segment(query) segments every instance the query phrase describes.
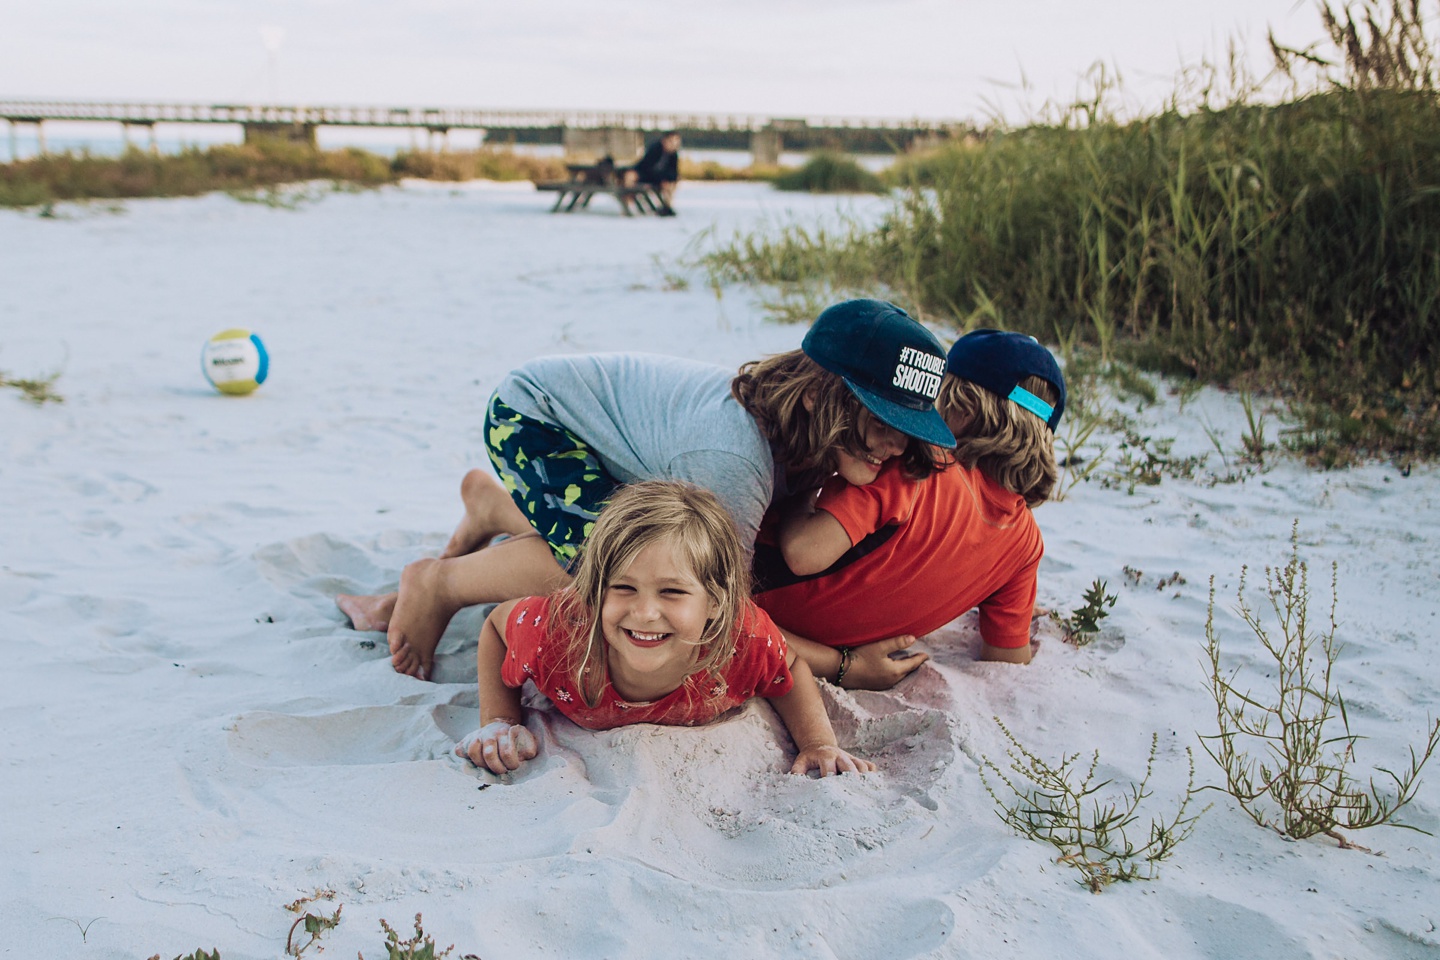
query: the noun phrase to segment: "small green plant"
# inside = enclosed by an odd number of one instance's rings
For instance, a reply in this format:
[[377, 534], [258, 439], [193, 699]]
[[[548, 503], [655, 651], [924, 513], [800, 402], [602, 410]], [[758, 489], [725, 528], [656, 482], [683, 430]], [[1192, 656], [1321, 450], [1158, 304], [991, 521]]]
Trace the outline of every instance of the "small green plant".
[[[1172, 455], [1173, 438], [1153, 440], [1139, 433], [1134, 419], [1118, 407], [1133, 402], [1137, 413], [1156, 402], [1159, 396], [1153, 382], [1128, 363], [1103, 362], [1091, 351], [1079, 350], [1073, 343], [1061, 342], [1071, 398], [1060, 433], [1055, 438], [1060, 476], [1054, 499], [1062, 500], [1075, 485], [1097, 475], [1106, 489], [1124, 486], [1131, 495], [1139, 485], [1158, 485], [1165, 475], [1189, 480], [1204, 463], [1206, 456], [1180, 458]], [[1097, 432], [1121, 434], [1114, 463], [1109, 462], [1112, 448], [1094, 442]]]
[[320, 187], [300, 186], [271, 185], [263, 188], [247, 189], [235, 189], [226, 191], [231, 198], [243, 203], [254, 204], [280, 210], [295, 211], [305, 206], [320, 201], [328, 191]]
[[1089, 352], [1080, 350], [1072, 337], [1064, 337], [1057, 331], [1068, 387], [1069, 399], [1060, 430], [1055, 437], [1057, 459], [1060, 475], [1052, 498], [1062, 502], [1077, 484], [1087, 481], [1104, 464], [1110, 449], [1096, 442], [1096, 435], [1103, 429], [1111, 429], [1124, 418], [1110, 410], [1106, 402], [1106, 393], [1101, 381], [1102, 367]]
[[1078, 415], [1071, 413], [1065, 418], [1063, 432], [1056, 436], [1057, 464], [1061, 473], [1051, 499], [1062, 502], [1077, 484], [1085, 481], [1103, 465], [1108, 450], [1103, 448], [1087, 457], [1082, 451], [1089, 443], [1104, 421], [1103, 417], [1086, 412]]
[[[423, 931], [421, 914], [417, 913], [414, 920], [414, 936], [402, 941], [398, 934], [384, 919], [380, 919], [380, 925], [386, 936], [385, 948], [387, 952], [387, 960], [439, 960], [449, 955], [454, 949], [453, 944], [437, 954], [433, 939]], [[359, 960], [364, 960], [362, 953]]]
[[[343, 904], [337, 905], [333, 914], [326, 915], [322, 912], [312, 912], [306, 907], [320, 901], [333, 901], [337, 895], [333, 889], [318, 889], [310, 895], [302, 897], [285, 906], [286, 910], [300, 915], [290, 928], [284, 952], [287, 957], [300, 957], [313, 945], [318, 953], [325, 950], [318, 942], [324, 934], [339, 925]], [[413, 937], [401, 941], [398, 933], [382, 918], [379, 922], [385, 937], [386, 960], [442, 960], [454, 951], [453, 945], [437, 953], [432, 938], [423, 931], [421, 914], [417, 913], [414, 922], [415, 933]], [[221, 960], [218, 948], [208, 953], [201, 948], [191, 953], [175, 957], [174, 960]], [[302, 943], [296, 943], [296, 934], [302, 926], [311, 939]], [[93, 920], [82, 928], [74, 919], [58, 917], [50, 919], [69, 920], [82, 930], [82, 942]], [[466, 953], [459, 960], [481, 960], [477, 955]], [[151, 956], [148, 960], [162, 960], [158, 953]]]
[[[1115, 881], [1153, 880], [1158, 874], [1159, 864], [1170, 858], [1179, 844], [1188, 838], [1203, 811], [1188, 814], [1195, 792], [1193, 755], [1187, 747], [1190, 770], [1185, 794], [1172, 818], [1149, 819], [1147, 841], [1138, 845], [1127, 835], [1140, 821], [1139, 807], [1152, 795], [1149, 785], [1158, 748], [1158, 735], [1153, 734], [1144, 777], [1115, 796], [1103, 795], [1111, 780], [1095, 782], [1100, 753], [1094, 751], [1087, 766], [1081, 763], [1080, 752], [1061, 757], [1057, 763], [1048, 762], [1023, 746], [998, 717], [994, 719], [1008, 741], [1008, 772], [983, 756], [980, 771], [983, 786], [999, 807], [997, 815], [1019, 835], [1053, 846], [1059, 853], [1057, 861], [1081, 871], [1080, 883], [1096, 894]], [[1002, 799], [990, 778], [1003, 785], [1010, 795]]]
[[54, 386], [60, 375], [58, 371], [42, 378], [14, 378], [0, 370], [0, 388], [11, 387], [20, 390], [25, 399], [38, 406], [48, 403], [63, 403], [63, 396], [54, 390]]
[[[322, 912], [309, 912], [305, 907], [320, 901], [334, 901], [336, 894], [333, 889], [317, 889], [311, 895], [299, 898], [285, 906], [285, 910], [298, 915], [287, 935], [285, 955], [298, 958], [313, 945], [317, 944], [323, 935], [339, 925], [343, 904], [337, 905], [333, 914], [327, 915]], [[296, 941], [296, 933], [303, 926], [304, 933], [310, 938], [302, 943]], [[323, 950], [323, 946], [316, 949]]]
[[1440, 721], [1433, 722], [1425, 747], [1418, 752], [1411, 746], [1408, 769], [1374, 768], [1389, 780], [1389, 790], [1382, 789], [1372, 774], [1364, 785], [1350, 773], [1360, 736], [1351, 732], [1344, 700], [1333, 673], [1340, 652], [1335, 619], [1338, 570], [1332, 565], [1329, 622], [1316, 629], [1309, 621], [1310, 590], [1307, 565], [1298, 558], [1298, 521], [1292, 530], [1290, 558], [1282, 568], [1265, 568], [1265, 593], [1279, 632], [1276, 636], [1246, 600], [1246, 567], [1241, 572], [1237, 612], [1259, 641], [1273, 667], [1273, 687], [1264, 695], [1239, 686], [1238, 669], [1226, 672], [1214, 619], [1214, 581], [1212, 576], [1206, 627], [1207, 687], [1216, 707], [1218, 732], [1201, 738], [1206, 750], [1225, 775], [1224, 788], [1256, 823], [1296, 840], [1324, 834], [1344, 847], [1356, 847], [1340, 831], [1387, 825], [1427, 832], [1393, 819], [1415, 797], [1421, 771], [1440, 744]]
[[88, 942], [88, 929], [104, 917], [96, 917], [82, 925], [78, 920], [68, 917], [51, 917], [46, 920], [53, 921], [58, 920], [70, 922], [76, 926], [82, 936], [82, 943]]
[[1108, 610], [1114, 607], [1118, 600], [1118, 595], [1106, 594], [1107, 582], [1096, 578], [1083, 595], [1084, 604], [1072, 611], [1069, 617], [1059, 618], [1059, 622], [1065, 633], [1066, 640], [1077, 646], [1084, 646], [1091, 642], [1100, 629], [1100, 622], [1109, 615]]
[[1107, 488], [1124, 487], [1133, 496], [1137, 486], [1157, 486], [1166, 475], [1176, 479], [1191, 479], [1206, 460], [1205, 455], [1180, 458], [1172, 455], [1173, 438], [1154, 439], [1141, 435], [1132, 428], [1127, 428], [1119, 445], [1119, 455], [1115, 464], [1103, 477], [1103, 485]]
[[1157, 403], [1159, 398], [1158, 390], [1154, 382], [1134, 366], [1128, 363], [1110, 362], [1103, 369], [1102, 376], [1112, 387], [1117, 399], [1134, 402], [1137, 412]]
[[1257, 412], [1253, 395], [1247, 390], [1241, 392], [1239, 396], [1243, 411], [1246, 417], [1247, 426], [1241, 437], [1241, 459], [1250, 463], [1263, 468], [1266, 455], [1274, 449], [1274, 445], [1266, 437], [1267, 416], [1262, 412]]
[[1157, 582], [1157, 591], [1163, 591], [1172, 586], [1178, 586], [1186, 584], [1186, 580], [1178, 570], [1166, 577], [1160, 578]]
[[688, 290], [690, 286], [690, 278], [685, 274], [680, 266], [656, 253], [651, 256], [652, 263], [661, 280], [661, 289], [668, 292], [683, 291]]

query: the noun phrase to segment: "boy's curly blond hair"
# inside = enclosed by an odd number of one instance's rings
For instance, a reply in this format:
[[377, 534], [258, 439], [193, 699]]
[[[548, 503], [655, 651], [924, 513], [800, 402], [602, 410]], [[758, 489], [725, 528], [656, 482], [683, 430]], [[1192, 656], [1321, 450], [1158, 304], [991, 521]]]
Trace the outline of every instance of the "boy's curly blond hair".
[[[946, 373], [935, 405], [956, 437], [957, 446], [953, 452], [955, 461], [968, 468], [976, 467], [1002, 487], [1020, 496], [1032, 510], [1050, 498], [1058, 479], [1058, 468], [1055, 460], [1053, 434], [1044, 420], [971, 381]], [[1059, 393], [1050, 383], [1040, 377], [1030, 376], [1018, 385], [1051, 405], [1060, 401]]]
[[[839, 375], [828, 371], [797, 349], [742, 365], [731, 384], [731, 393], [754, 419], [761, 433], [770, 442], [777, 462], [796, 475], [816, 478], [815, 485], [837, 471], [839, 450], [861, 459], [866, 454], [865, 431], [872, 416]], [[901, 458], [905, 474], [912, 479], [925, 479], [945, 464], [944, 452], [910, 436]], [[806, 405], [807, 395], [811, 401], [809, 410]]]

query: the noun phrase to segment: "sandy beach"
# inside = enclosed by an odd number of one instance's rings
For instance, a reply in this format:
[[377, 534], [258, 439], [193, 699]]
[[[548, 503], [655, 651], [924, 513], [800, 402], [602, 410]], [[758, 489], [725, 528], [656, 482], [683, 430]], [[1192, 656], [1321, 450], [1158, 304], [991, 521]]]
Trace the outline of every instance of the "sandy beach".
[[[1258, 826], [1222, 791], [1200, 792], [1194, 808], [1211, 807], [1153, 881], [1115, 884], [1096, 896], [1047, 848], [1007, 829], [979, 776], [984, 758], [1003, 764], [1007, 744], [994, 717], [1043, 758], [1096, 751], [1116, 793], [1143, 776], [1152, 733], [1160, 745], [1141, 822], [1174, 813], [1193, 751], [1197, 786], [1223, 780], [1198, 738], [1216, 731], [1215, 707], [1205, 689], [1204, 640], [1210, 577], [1227, 664], [1264, 673], [1256, 640], [1234, 610], [1243, 565], [1252, 588], [1289, 555], [1292, 527], [1310, 571], [1314, 620], [1327, 613], [1335, 563], [1342, 651], [1335, 671], [1358, 742], [1356, 774], [1405, 765], [1440, 708], [1440, 473], [1431, 465], [1318, 472], [1280, 457], [1251, 470], [1238, 459], [1246, 418], [1236, 397], [1209, 388], [1129, 411], [1144, 436], [1172, 439], [1175, 457], [1207, 456], [1193, 478], [1128, 489], [1093, 478], [1036, 511], [1046, 542], [1039, 602], [1069, 612], [1097, 577], [1119, 598], [1096, 641], [1078, 649], [1046, 622], [1031, 666], [981, 663], [973, 613], [920, 641], [933, 659], [891, 692], [822, 691], [842, 744], [879, 764], [877, 774], [817, 780], [786, 775], [792, 748], [771, 708], [758, 702], [708, 727], [584, 731], [545, 707], [531, 712], [541, 756], [505, 783], [450, 753], [476, 725], [473, 649], [483, 610], [462, 612], [442, 640], [433, 684], [394, 673], [382, 634], [351, 631], [332, 597], [393, 588], [406, 561], [438, 552], [460, 514], [458, 484], [466, 469], [487, 466], [480, 430], [492, 385], [518, 362], [547, 353], [643, 349], [731, 366], [799, 345], [803, 327], [768, 324], [752, 290], [714, 290], [676, 260], [690, 245], [766, 224], [876, 218], [887, 200], [784, 195], [759, 184], [684, 184], [676, 219], [624, 218], [601, 197], [588, 215], [554, 216], [530, 185], [409, 183], [378, 191], [327, 194], [289, 209], [224, 196], [56, 207], [57, 218], [0, 210], [0, 369], [19, 377], [59, 370], [63, 403], [37, 407], [0, 390], [0, 763], [0, 956], [168, 959], [204, 946], [231, 960], [283, 957], [295, 898], [333, 889], [342, 920], [321, 942], [331, 957], [383, 956], [381, 918], [407, 934], [418, 911], [439, 945], [492, 960], [533, 957], [1020, 958], [1082, 957], [1400, 960], [1440, 956], [1440, 840], [1385, 826], [1352, 837], [1375, 853], [1286, 838]], [[205, 338], [230, 326], [257, 330], [273, 355], [270, 381], [248, 398], [217, 395], [200, 374]], [[1401, 822], [1440, 831], [1440, 766], [1432, 768]]]

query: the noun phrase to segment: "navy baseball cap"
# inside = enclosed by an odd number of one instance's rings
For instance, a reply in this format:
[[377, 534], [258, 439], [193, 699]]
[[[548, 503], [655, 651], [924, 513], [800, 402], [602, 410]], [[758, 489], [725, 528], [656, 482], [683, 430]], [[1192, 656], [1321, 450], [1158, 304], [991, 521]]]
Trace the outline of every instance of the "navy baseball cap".
[[896, 305], [875, 299], [853, 299], [831, 306], [821, 313], [803, 339], [802, 352], [824, 369], [839, 376], [870, 412], [889, 426], [921, 441], [946, 448], [956, 447], [953, 435], [933, 406], [945, 371], [945, 351], [936, 337]]
[[[990, 329], [978, 329], [960, 338], [949, 351], [947, 370], [958, 377], [976, 383], [1002, 398], [1011, 400], [1044, 421], [1053, 433], [1060, 420], [1066, 404], [1066, 388], [1063, 375], [1053, 355], [1032, 336]], [[1018, 384], [1029, 376], [1038, 377], [1055, 387], [1059, 401], [1053, 406]]]

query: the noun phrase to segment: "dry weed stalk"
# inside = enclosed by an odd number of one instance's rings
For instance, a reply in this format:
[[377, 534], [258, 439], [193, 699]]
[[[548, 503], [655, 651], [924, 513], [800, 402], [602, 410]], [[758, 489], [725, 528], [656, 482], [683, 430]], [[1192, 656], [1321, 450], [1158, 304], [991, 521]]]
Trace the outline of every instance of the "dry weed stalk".
[[[1178, 844], [1188, 838], [1203, 811], [1186, 816], [1195, 792], [1193, 755], [1186, 749], [1190, 769], [1186, 792], [1172, 818], [1150, 819], [1147, 842], [1137, 846], [1126, 833], [1140, 821], [1139, 805], [1152, 795], [1149, 784], [1158, 747], [1158, 735], [1153, 734], [1144, 777], [1114, 799], [1099, 796], [1113, 781], [1094, 782], [1100, 754], [1095, 750], [1087, 767], [1079, 767], [1080, 752], [1064, 756], [1054, 765], [1024, 747], [998, 717], [994, 719], [1010, 744], [1008, 773], [983, 756], [980, 771], [983, 786], [1000, 808], [996, 814], [1016, 833], [1053, 846], [1060, 853], [1056, 861], [1076, 868], [1082, 875], [1078, 882], [1097, 894], [1113, 881], [1154, 880], [1160, 863], [1170, 858]], [[1013, 796], [1002, 800], [986, 775], [987, 769]]]
[[[338, 904], [333, 914], [313, 913], [306, 909], [310, 904], [322, 901], [333, 901], [337, 895], [333, 889], [316, 889], [311, 895], [299, 898], [285, 906], [286, 910], [298, 915], [287, 935], [285, 956], [300, 958], [310, 946], [316, 946], [317, 952], [323, 952], [323, 947], [317, 945], [324, 934], [338, 926], [344, 904]], [[302, 925], [305, 933], [311, 938], [303, 943], [295, 943], [295, 934]]]
[[1394, 821], [1395, 814], [1414, 798], [1421, 770], [1440, 744], [1440, 720], [1433, 723], [1423, 751], [1410, 747], [1410, 767], [1398, 773], [1382, 766], [1374, 770], [1388, 778], [1393, 792], [1383, 791], [1372, 774], [1364, 785], [1349, 773], [1359, 735], [1350, 732], [1345, 701], [1332, 674], [1341, 648], [1335, 637], [1337, 568], [1332, 565], [1332, 595], [1328, 624], [1317, 630], [1309, 622], [1308, 566], [1298, 558], [1298, 522], [1291, 532], [1292, 555], [1281, 569], [1265, 568], [1266, 594], [1280, 633], [1275, 637], [1245, 600], [1246, 569], [1242, 567], [1237, 612], [1259, 640], [1275, 670], [1274, 688], [1267, 698], [1237, 686], [1238, 668], [1227, 673], [1222, 666], [1220, 642], [1214, 623], [1214, 580], [1212, 576], [1206, 625], [1207, 687], [1216, 705], [1218, 733], [1202, 737], [1206, 751], [1226, 775], [1224, 788], [1256, 823], [1298, 840], [1323, 833], [1345, 847], [1357, 847], [1338, 830], [1355, 830], [1381, 825], [1420, 829]]

